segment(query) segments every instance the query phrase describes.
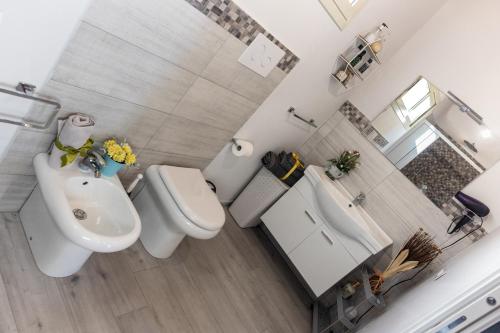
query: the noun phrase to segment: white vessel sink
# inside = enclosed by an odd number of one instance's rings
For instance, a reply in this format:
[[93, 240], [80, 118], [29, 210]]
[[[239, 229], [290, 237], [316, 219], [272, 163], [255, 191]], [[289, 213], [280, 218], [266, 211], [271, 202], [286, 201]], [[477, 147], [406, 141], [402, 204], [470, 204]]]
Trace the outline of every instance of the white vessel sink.
[[67, 276], [75, 273], [80, 269], [93, 252], [114, 252], [123, 250], [132, 245], [139, 237], [141, 230], [141, 222], [136, 210], [124, 189], [117, 176], [109, 177], [95, 178], [93, 173], [84, 173], [78, 169], [77, 162], [67, 167], [55, 169], [48, 164], [48, 154], [38, 154], [33, 161], [38, 184], [28, 200], [21, 210], [20, 215], [30, 246], [36, 262], [41, 271], [50, 276], [57, 277]]
[[376, 254], [386, 247], [392, 244], [392, 241], [376, 223], [365, 211], [361, 206], [357, 206], [352, 203], [353, 199], [345, 189], [337, 182], [333, 181], [326, 176], [324, 169], [316, 166], [309, 166], [306, 171], [306, 175], [314, 186], [314, 191], [318, 206], [328, 225], [340, 233], [360, 243], [372, 254]]

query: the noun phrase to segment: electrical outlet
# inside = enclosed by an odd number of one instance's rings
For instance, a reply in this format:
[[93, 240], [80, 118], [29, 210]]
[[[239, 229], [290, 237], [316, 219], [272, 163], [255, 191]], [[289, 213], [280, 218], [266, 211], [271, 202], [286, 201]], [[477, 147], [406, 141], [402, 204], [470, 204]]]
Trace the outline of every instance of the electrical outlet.
[[259, 34], [253, 42], [248, 47], [244, 52], [239, 59], [240, 63], [264, 77], [267, 77], [274, 68], [278, 64], [285, 54], [286, 53], [270, 40], [262, 34]]

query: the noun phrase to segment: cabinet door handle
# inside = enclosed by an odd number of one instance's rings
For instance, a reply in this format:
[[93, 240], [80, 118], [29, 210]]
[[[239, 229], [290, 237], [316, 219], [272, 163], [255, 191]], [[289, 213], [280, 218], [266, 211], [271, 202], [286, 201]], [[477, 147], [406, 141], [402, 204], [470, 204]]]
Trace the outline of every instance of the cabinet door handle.
[[334, 245], [334, 243], [330, 236], [325, 232], [326, 231], [321, 230], [321, 233], [324, 237], [330, 244], [330, 245]]
[[306, 215], [313, 224], [317, 224], [317, 223], [311, 214], [306, 210], [305, 209], [305, 213]]

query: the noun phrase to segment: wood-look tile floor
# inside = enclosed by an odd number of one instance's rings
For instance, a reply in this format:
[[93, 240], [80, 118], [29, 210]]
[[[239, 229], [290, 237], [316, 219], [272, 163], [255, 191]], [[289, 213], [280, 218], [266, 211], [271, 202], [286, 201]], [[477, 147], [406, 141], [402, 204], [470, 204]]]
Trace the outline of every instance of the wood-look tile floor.
[[269, 244], [260, 229], [240, 229], [228, 215], [226, 225], [219, 235], [211, 240], [196, 240], [186, 238], [171, 259], [159, 260], [148, 255], [139, 242], [125, 251], [108, 254], [93, 254], [81, 271], [67, 278], [50, 278], [41, 273], [36, 267], [17, 213], [0, 213], [0, 333], [13, 332], [89, 332], [93, 333], [108, 332], [174, 332], [214, 332], [243, 333], [310, 332], [311, 311], [304, 292], [282, 260]]

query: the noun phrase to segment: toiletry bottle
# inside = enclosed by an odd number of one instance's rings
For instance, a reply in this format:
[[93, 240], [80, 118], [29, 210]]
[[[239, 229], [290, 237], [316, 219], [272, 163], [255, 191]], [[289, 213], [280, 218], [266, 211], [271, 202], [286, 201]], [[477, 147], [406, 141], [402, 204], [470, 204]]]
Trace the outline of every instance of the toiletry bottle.
[[382, 23], [376, 30], [369, 33], [365, 36], [365, 39], [370, 45], [378, 40], [381, 40], [385, 38], [385, 37], [388, 32], [388, 26], [384, 23]]
[[385, 42], [386, 36], [389, 32], [388, 30], [388, 26], [384, 23], [377, 28], [377, 30], [370, 33], [365, 36], [365, 40], [370, 44], [370, 47], [375, 54], [379, 53], [382, 49], [383, 45], [384, 40]]
[[350, 65], [353, 67], [355, 67], [362, 59], [365, 54], [366, 54], [366, 50], [363, 51], [350, 62]]
[[362, 73], [364, 73], [370, 66], [371, 63], [372, 65], [373, 59], [371, 58], [369, 58], [366, 63], [365, 63], [359, 68], [359, 72]]
[[368, 63], [365, 63], [358, 69], [360, 73], [364, 73], [369, 67]]

